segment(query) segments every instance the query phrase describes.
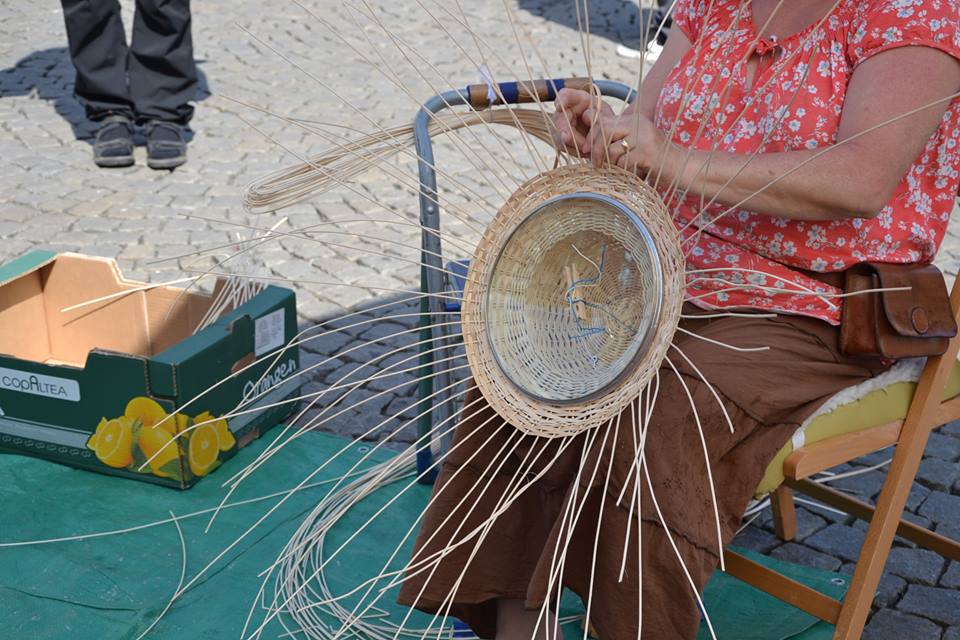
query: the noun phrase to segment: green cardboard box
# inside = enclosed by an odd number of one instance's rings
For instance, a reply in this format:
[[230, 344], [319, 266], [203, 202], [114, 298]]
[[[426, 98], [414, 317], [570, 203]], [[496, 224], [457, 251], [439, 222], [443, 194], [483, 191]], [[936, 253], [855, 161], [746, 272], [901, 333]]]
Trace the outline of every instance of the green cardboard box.
[[[31, 455], [77, 467], [184, 489], [188, 488], [238, 450], [292, 413], [300, 387], [298, 347], [286, 347], [296, 333], [296, 304], [294, 291], [272, 285], [194, 334], [215, 296], [170, 286], [149, 286], [123, 278], [115, 261], [76, 254], [35, 251], [0, 267], [0, 451]], [[236, 411], [228, 420], [221, 417]]]

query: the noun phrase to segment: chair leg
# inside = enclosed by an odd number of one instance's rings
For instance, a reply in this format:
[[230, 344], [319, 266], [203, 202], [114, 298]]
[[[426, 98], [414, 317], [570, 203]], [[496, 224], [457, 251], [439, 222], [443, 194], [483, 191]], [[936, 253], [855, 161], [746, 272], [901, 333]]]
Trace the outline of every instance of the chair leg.
[[771, 504], [774, 524], [776, 535], [783, 541], [791, 541], [796, 537], [797, 529], [796, 511], [793, 490], [782, 483], [771, 495]]
[[873, 517], [868, 528], [866, 539], [856, 564], [854, 575], [842, 607], [841, 613], [833, 640], [856, 640], [860, 639], [894, 539], [898, 525], [904, 510], [910, 487], [919, 465], [919, 459], [927, 440], [926, 433], [916, 439], [898, 446], [898, 455], [901, 447], [919, 448], [919, 453], [900, 456], [902, 464], [890, 468]]
[[[960, 341], [951, 341], [948, 353], [930, 359], [918, 383], [917, 390], [902, 429], [900, 438], [863, 545], [849, 590], [843, 604], [833, 640], [859, 640], [898, 528], [931, 431], [935, 425], [936, 409], [950, 370], [954, 366]], [[951, 301], [955, 310], [960, 303], [960, 287], [956, 287]]]

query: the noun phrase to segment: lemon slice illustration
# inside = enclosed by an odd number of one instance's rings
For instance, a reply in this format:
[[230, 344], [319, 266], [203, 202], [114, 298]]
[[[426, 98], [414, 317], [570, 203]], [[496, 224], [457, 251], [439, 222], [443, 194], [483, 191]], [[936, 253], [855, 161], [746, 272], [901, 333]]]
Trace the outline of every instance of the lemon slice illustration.
[[222, 419], [214, 420], [213, 416], [209, 412], [205, 411], [195, 417], [195, 422], [199, 424], [209, 421], [214, 421], [210, 423], [216, 429], [218, 437], [218, 446], [221, 451], [227, 451], [234, 447], [236, 441], [234, 436], [229, 429], [227, 419]]
[[133, 428], [133, 419], [122, 417], [108, 421], [102, 418], [95, 432], [87, 442], [87, 447], [93, 450], [99, 460], [111, 467], [122, 468], [129, 466], [132, 462]]
[[201, 477], [207, 474], [218, 460], [219, 452], [217, 429], [211, 424], [205, 424], [196, 428], [191, 435], [188, 450], [189, 467], [195, 476]]

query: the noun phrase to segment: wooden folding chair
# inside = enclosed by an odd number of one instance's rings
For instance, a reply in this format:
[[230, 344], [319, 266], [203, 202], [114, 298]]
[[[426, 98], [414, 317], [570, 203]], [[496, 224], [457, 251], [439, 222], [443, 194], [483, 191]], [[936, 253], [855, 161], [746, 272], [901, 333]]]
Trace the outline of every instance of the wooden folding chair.
[[[896, 534], [950, 559], [960, 562], [960, 544], [903, 519], [903, 512], [932, 429], [960, 418], [960, 396], [942, 401], [950, 373], [956, 366], [960, 340], [958, 335], [950, 341], [948, 349], [942, 356], [929, 358], [923, 369], [905, 418], [868, 429], [830, 438], [796, 449], [786, 459], [783, 466], [785, 481], [771, 496], [776, 532], [786, 542], [796, 535], [796, 519], [793, 492], [798, 491], [870, 523], [848, 593], [842, 601], [838, 601], [732, 552], [725, 554], [728, 573], [818, 618], [836, 626], [834, 640], [855, 640], [860, 638]], [[813, 475], [834, 466], [883, 449], [896, 444], [896, 450], [876, 506], [872, 506], [809, 479]], [[960, 281], [959, 277], [951, 290], [951, 309], [960, 321]]]

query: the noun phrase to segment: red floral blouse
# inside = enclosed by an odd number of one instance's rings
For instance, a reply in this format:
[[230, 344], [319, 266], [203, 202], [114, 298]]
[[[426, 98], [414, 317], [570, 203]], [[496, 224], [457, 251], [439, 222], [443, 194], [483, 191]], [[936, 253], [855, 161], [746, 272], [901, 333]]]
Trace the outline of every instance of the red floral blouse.
[[[835, 143], [847, 86], [857, 65], [878, 52], [905, 45], [934, 47], [960, 58], [960, 0], [841, 0], [827, 18], [788, 38], [758, 40], [749, 0], [678, 0], [673, 21], [694, 44], [668, 76], [659, 97], [655, 125], [680, 145], [745, 154], [819, 148]], [[931, 262], [942, 242], [960, 183], [960, 100], [953, 100], [937, 131], [902, 179], [890, 201], [876, 218], [814, 222], [793, 220], [741, 210], [732, 211], [712, 224], [706, 224], [728, 208], [716, 203], [704, 208], [698, 195], [670, 203], [681, 228], [699, 215], [700, 230], [694, 222], [684, 231], [689, 269], [699, 271], [688, 276], [688, 297], [703, 308], [749, 308], [812, 316], [838, 325], [840, 316], [839, 291], [793, 269], [821, 272], [840, 271], [862, 261], [904, 263]], [[752, 85], [747, 86], [744, 62], [753, 48], [760, 51], [780, 46], [779, 56], [758, 66]], [[820, 297], [803, 292], [827, 294]]]

